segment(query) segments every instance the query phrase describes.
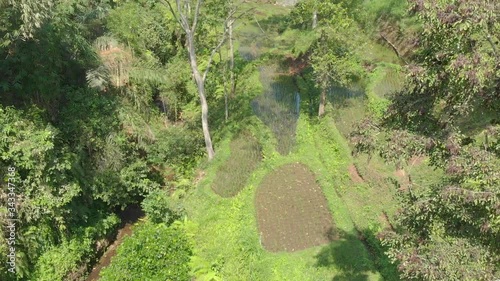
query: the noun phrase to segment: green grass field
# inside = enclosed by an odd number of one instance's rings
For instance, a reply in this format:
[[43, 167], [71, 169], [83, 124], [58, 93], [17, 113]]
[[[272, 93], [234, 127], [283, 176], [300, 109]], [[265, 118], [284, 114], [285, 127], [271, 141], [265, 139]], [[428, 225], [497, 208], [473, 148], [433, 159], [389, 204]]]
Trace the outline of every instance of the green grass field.
[[[207, 176], [200, 184], [195, 192], [189, 196], [186, 207], [190, 217], [198, 226], [195, 237], [197, 253], [201, 260], [213, 263], [210, 267], [224, 280], [380, 280], [380, 275], [375, 269], [370, 254], [359, 239], [347, 206], [338, 194], [338, 190], [346, 189], [350, 184], [347, 172], [348, 155], [335, 139], [341, 138], [340, 133], [326, 123], [313, 124], [304, 116], [300, 116], [297, 128], [297, 144], [294, 151], [287, 156], [280, 155], [272, 145], [266, 144], [266, 139], [273, 135], [262, 123], [252, 130], [260, 131], [259, 140], [263, 142], [264, 159], [259, 167], [255, 170], [245, 188], [233, 198], [223, 198], [214, 193], [211, 186], [216, 178], [216, 172], [227, 156], [220, 153], [214, 163], [206, 171]], [[268, 252], [262, 247], [256, 219], [255, 200], [255, 192], [266, 175], [283, 165], [298, 162], [304, 164], [317, 176], [317, 181], [326, 197], [332, 217], [341, 238], [329, 244], [291, 253], [286, 252], [274, 253]], [[219, 151], [228, 151], [231, 141], [226, 141], [219, 146]]]
[[[401, 62], [392, 51], [360, 33], [366, 43], [356, 51], [365, 62], [376, 67], [355, 89], [347, 88], [333, 89], [327, 116], [320, 121], [309, 117], [307, 105], [301, 103], [300, 115], [292, 111], [280, 95], [297, 90], [293, 79], [285, 71], [275, 67], [288, 57], [296, 57], [307, 50], [314, 35], [310, 32], [299, 32], [288, 29], [283, 31], [283, 22], [290, 9], [275, 5], [259, 3], [244, 3], [243, 8], [254, 8], [252, 15], [236, 27], [237, 47], [241, 56], [252, 63], [248, 65], [247, 78], [239, 87], [243, 91], [259, 89], [259, 93], [244, 93], [253, 110], [237, 121], [239, 130], [249, 132], [245, 135], [222, 134], [217, 148], [218, 154], [213, 162], [204, 166], [206, 176], [186, 198], [185, 203], [189, 220], [193, 222], [192, 235], [195, 246], [195, 256], [193, 260], [193, 274], [200, 280], [370, 280], [399, 280], [375, 236], [378, 232], [391, 226], [390, 221], [397, 209], [394, 184], [389, 180], [395, 177], [393, 168], [375, 156], [368, 165], [365, 157], [353, 158], [347, 138], [355, 123], [378, 106], [383, 106], [387, 95], [401, 87], [402, 77], [397, 64]], [[276, 171], [291, 165], [302, 165], [312, 173], [327, 203], [335, 237], [325, 244], [296, 251], [269, 251], [264, 248], [263, 232], [273, 228], [260, 229], [257, 215], [256, 196], [263, 187], [270, 191], [269, 176], [278, 187], [280, 180]], [[363, 178], [362, 182], [354, 182], [348, 172], [353, 163]], [[299, 199], [289, 201], [298, 206], [308, 206]], [[423, 165], [414, 167], [411, 172], [419, 174], [418, 169], [427, 171]], [[290, 228], [294, 225], [293, 219], [286, 218]], [[276, 130], [279, 126], [293, 131]], [[262, 158], [254, 157], [257, 149]], [[305, 218], [297, 218], [297, 224]]]
[[[236, 156], [237, 147], [246, 147], [241, 138], [225, 137], [218, 145], [216, 159], [206, 167], [206, 176], [186, 199], [186, 208], [189, 218], [196, 226], [193, 232], [195, 244], [195, 275], [199, 277], [217, 276], [225, 280], [383, 280], [376, 263], [382, 258], [369, 249], [361, 235], [371, 227], [384, 225], [380, 218], [381, 214], [394, 206], [389, 186], [378, 190], [369, 184], [353, 184], [348, 173], [348, 166], [354, 161], [351, 157], [350, 149], [344, 135], [353, 123], [342, 124], [330, 114], [320, 122], [315, 118], [309, 119], [306, 108], [302, 108], [294, 129], [295, 139], [286, 149], [288, 153], [282, 153], [283, 140], [273, 127], [274, 123], [285, 123], [289, 118], [274, 118], [272, 123], [253, 115], [237, 122], [245, 125], [240, 129], [251, 132], [262, 148], [262, 160], [259, 165], [249, 165], [243, 156]], [[292, 252], [270, 252], [264, 248], [257, 220], [255, 203], [257, 191], [266, 177], [284, 165], [299, 163], [306, 166], [316, 177], [316, 182], [320, 187], [330, 210], [336, 239], [325, 245], [312, 247]], [[256, 9], [255, 18], [249, 20], [237, 29], [240, 39], [237, 44], [243, 57], [254, 59], [263, 54], [273, 52], [283, 58], [298, 51], [291, 41], [296, 34], [286, 31], [280, 35], [278, 18], [282, 17], [288, 10], [280, 6], [247, 4]], [[364, 114], [365, 100], [362, 95], [343, 104], [343, 111], [354, 116], [353, 121]], [[280, 76], [259, 73], [259, 82], [254, 78], [260, 70], [256, 67], [252, 76], [243, 84], [260, 82], [264, 94]], [[219, 196], [214, 190], [239, 190], [231, 193], [234, 197], [227, 198]], [[281, 88], [294, 88], [292, 79], [283, 79]], [[287, 114], [288, 110], [270, 110], [275, 115]], [[269, 61], [257, 59], [257, 65], [268, 65]], [[263, 30], [269, 36], [262, 36]], [[344, 119], [350, 119], [342, 113]]]

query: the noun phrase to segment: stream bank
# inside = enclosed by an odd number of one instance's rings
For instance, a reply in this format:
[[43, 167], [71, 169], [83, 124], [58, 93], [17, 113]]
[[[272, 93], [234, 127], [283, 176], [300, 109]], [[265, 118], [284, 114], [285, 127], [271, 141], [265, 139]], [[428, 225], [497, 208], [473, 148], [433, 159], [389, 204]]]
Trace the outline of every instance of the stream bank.
[[117, 248], [122, 244], [124, 240], [127, 236], [131, 236], [133, 232], [133, 225], [139, 221], [145, 215], [140, 206], [136, 204], [127, 206], [124, 210], [119, 212], [118, 215], [121, 219], [121, 223], [113, 239], [107, 241], [108, 244], [111, 243], [106, 249], [92, 269], [91, 273], [87, 277], [86, 281], [96, 281], [100, 279], [99, 275], [102, 269], [109, 265], [112, 259], [116, 254]]

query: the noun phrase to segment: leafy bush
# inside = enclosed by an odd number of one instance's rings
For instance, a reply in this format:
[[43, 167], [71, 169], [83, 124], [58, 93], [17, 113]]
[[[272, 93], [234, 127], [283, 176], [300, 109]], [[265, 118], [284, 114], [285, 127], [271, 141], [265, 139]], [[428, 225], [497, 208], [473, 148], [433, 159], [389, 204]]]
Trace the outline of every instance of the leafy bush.
[[382, 63], [378, 65], [374, 71], [368, 75], [368, 84], [366, 87], [367, 103], [368, 111], [375, 117], [379, 119], [383, 117], [390, 103], [390, 102], [387, 98], [397, 91], [401, 90], [403, 85], [402, 83], [404, 80], [400, 71], [401, 70], [399, 66], [391, 64]]
[[185, 167], [183, 171], [179, 172], [189, 173], [199, 157], [202, 155], [202, 149], [204, 144], [202, 136], [199, 132], [191, 130], [184, 126], [169, 127], [171, 128], [159, 130], [156, 134], [156, 141], [146, 148], [148, 155], [148, 161], [155, 165], [159, 166], [167, 164], [170, 167]]
[[89, 256], [92, 251], [92, 240], [88, 238], [81, 239], [75, 239], [62, 243], [62, 244], [47, 251], [41, 256], [36, 266], [35, 276], [34, 280], [45, 281], [52, 281], [63, 280], [68, 273], [77, 269], [80, 262], [84, 257]]
[[91, 226], [85, 227], [81, 227], [75, 231], [74, 236], [75, 238], [65, 241], [59, 245], [53, 247], [43, 253], [38, 260], [35, 266], [34, 276], [29, 280], [52, 281], [64, 280], [66, 276], [72, 272], [76, 272], [79, 266], [89, 262], [95, 256], [94, 245], [94, 241], [107, 235], [119, 224], [120, 220], [114, 213], [106, 216], [99, 214], [95, 221]]
[[368, 95], [368, 111], [373, 114], [376, 118], [381, 119], [384, 115], [387, 109], [390, 104], [391, 103], [387, 100], [374, 95]]
[[169, 224], [174, 220], [180, 216], [181, 210], [181, 206], [174, 206], [171, 199], [165, 191], [159, 190], [155, 190], [148, 194], [141, 204], [144, 211], [150, 220], [155, 223], [159, 223], [163, 222]]
[[192, 252], [191, 246], [185, 233], [181, 228], [172, 226], [170, 227], [164, 224], [155, 224], [147, 223], [136, 228], [133, 235], [126, 238], [121, 246], [117, 249], [117, 255], [113, 258], [110, 266], [105, 268], [101, 273], [101, 281], [110, 281], [163, 280], [190, 280], [189, 274], [190, 270], [189, 263]]

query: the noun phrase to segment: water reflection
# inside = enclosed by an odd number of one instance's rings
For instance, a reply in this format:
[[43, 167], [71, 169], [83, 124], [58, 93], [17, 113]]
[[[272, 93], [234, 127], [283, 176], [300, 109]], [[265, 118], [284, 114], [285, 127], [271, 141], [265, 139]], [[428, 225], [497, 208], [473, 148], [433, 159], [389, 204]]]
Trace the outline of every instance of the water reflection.
[[252, 101], [252, 107], [255, 113], [272, 131], [278, 142], [276, 150], [281, 154], [285, 155], [289, 154], [292, 150], [295, 143], [296, 128], [300, 110], [300, 96], [291, 76], [285, 75], [279, 75], [275, 67], [262, 67], [260, 70], [261, 77], [260, 78], [264, 88], [264, 93]]

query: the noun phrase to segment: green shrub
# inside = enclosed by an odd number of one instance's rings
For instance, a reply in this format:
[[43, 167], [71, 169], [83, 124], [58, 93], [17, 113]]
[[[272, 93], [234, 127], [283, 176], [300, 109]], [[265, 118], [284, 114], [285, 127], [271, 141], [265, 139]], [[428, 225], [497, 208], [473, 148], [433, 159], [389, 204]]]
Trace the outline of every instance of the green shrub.
[[[92, 222], [89, 226], [77, 228], [71, 237], [75, 237], [52, 247], [43, 253], [37, 261], [35, 267], [35, 271], [29, 280], [52, 281], [64, 280], [66, 276], [72, 272], [78, 271], [80, 265], [87, 263], [94, 258], [96, 253], [94, 249], [95, 241], [106, 236], [116, 228], [121, 221], [116, 214], [97, 214], [97, 217], [91, 218]], [[42, 229], [35, 228], [40, 237]]]
[[117, 254], [112, 260], [111, 264], [101, 272], [101, 281], [129, 281], [145, 280], [154, 281], [177, 280], [181, 281], [190, 279], [189, 273], [190, 269], [189, 264], [192, 253], [192, 249], [184, 231], [179, 227], [168, 227], [165, 223], [158, 224], [146, 223], [135, 229], [133, 235], [126, 238], [121, 246], [117, 249]]
[[396, 91], [402, 90], [404, 78], [402, 77], [401, 68], [397, 65], [386, 63], [380, 63], [377, 67], [368, 77], [368, 84], [366, 88], [367, 102], [368, 111], [375, 117], [379, 119], [383, 117], [390, 103], [389, 99], [386, 98]]
[[141, 204], [142, 208], [150, 220], [155, 223], [159, 223], [163, 222], [168, 224], [174, 220], [177, 216], [176, 211], [172, 210], [172, 206], [171, 199], [165, 191], [159, 190], [155, 190], [148, 194]]
[[76, 270], [80, 264], [81, 260], [87, 257], [89, 257], [93, 250], [93, 243], [92, 239], [86, 238], [76, 238], [62, 243], [62, 244], [47, 251], [40, 257], [37, 263], [34, 276], [35, 276], [34, 280], [43, 281], [54, 281], [63, 280], [67, 275], [69, 273]]
[[390, 104], [390, 101], [386, 99], [373, 95], [368, 95], [368, 111], [373, 114], [376, 118], [381, 119], [384, 115], [387, 109]]

